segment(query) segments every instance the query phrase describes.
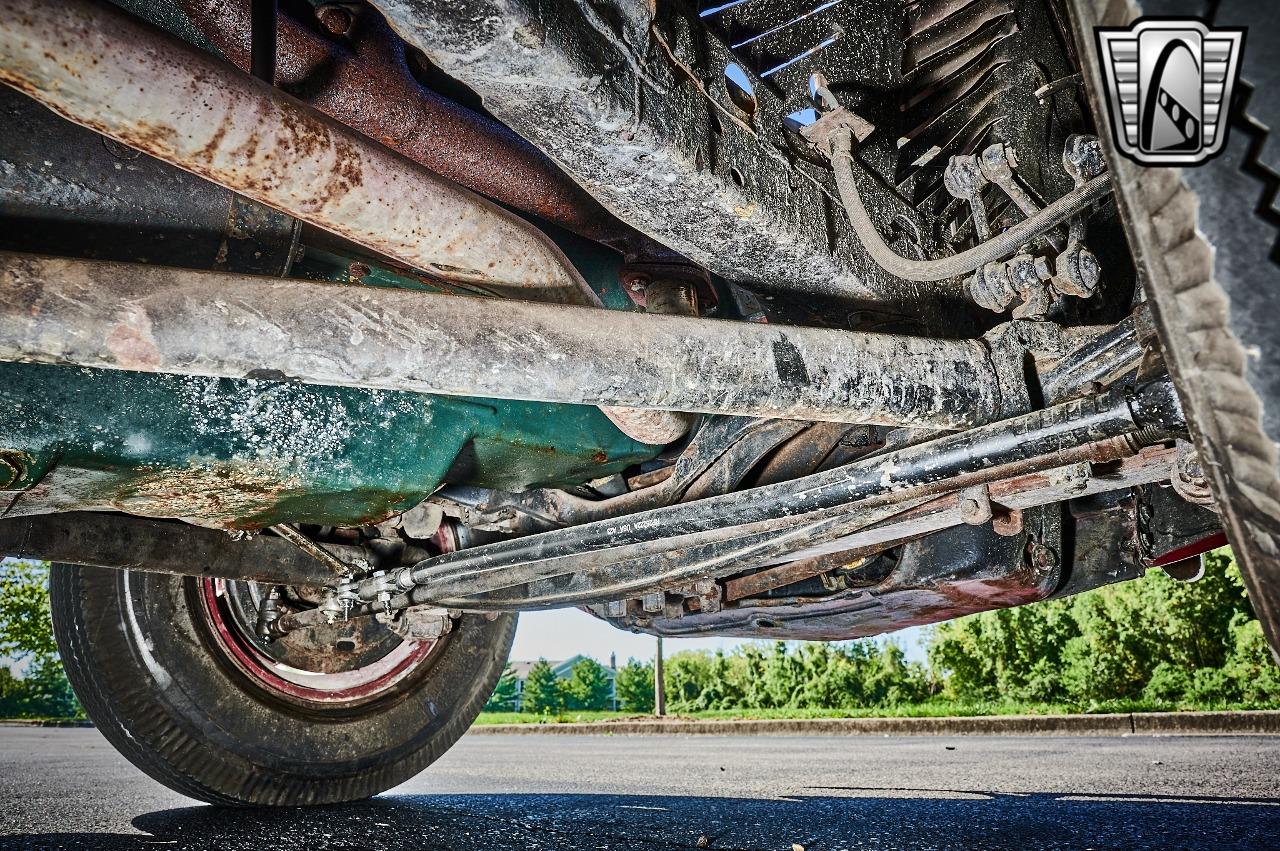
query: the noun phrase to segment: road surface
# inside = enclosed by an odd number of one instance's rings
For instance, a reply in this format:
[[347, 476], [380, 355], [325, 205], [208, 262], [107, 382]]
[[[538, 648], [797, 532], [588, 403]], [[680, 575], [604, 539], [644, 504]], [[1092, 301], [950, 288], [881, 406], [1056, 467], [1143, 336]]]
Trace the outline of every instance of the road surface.
[[108, 849], [199, 848], [256, 851], [446, 849], [468, 851], [624, 849], [818, 849], [1137, 848], [1275, 848], [1280, 842], [1280, 738], [936, 738], [468, 736], [424, 774], [371, 802], [322, 809], [270, 811], [209, 808], [167, 791], [132, 768], [94, 730], [2, 727], [0, 736], [0, 849]]

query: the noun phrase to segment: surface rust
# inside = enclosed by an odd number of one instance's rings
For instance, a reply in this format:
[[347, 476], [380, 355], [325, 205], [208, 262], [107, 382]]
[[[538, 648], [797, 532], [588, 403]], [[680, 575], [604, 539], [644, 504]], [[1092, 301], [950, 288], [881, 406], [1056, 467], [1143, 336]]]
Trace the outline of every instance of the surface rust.
[[[420, 83], [411, 70], [412, 59], [402, 42], [373, 10], [361, 9], [341, 37], [325, 38], [282, 11], [278, 19], [277, 84], [322, 112], [454, 182], [520, 210], [531, 213], [578, 234], [614, 246], [631, 257], [664, 257], [672, 253], [615, 218], [537, 149], [498, 122], [451, 101]], [[185, 11], [200, 32], [231, 62], [246, 72], [250, 64], [250, 3], [246, 0], [179, 0], [177, 5]]]
[[284, 93], [164, 33], [146, 27], [113, 7], [75, 0], [48, 7], [31, 7], [16, 0], [0, 0], [0, 15], [7, 21], [0, 33], [0, 78], [72, 121], [415, 268], [487, 287], [496, 293], [567, 303], [599, 305], [599, 299], [549, 238], [514, 215], [356, 133]]
[[[995, 420], [999, 398], [994, 368], [982, 343], [733, 322], [369, 288], [0, 253], [0, 359], [238, 378], [269, 371], [307, 383], [454, 395], [874, 424], [961, 428]], [[296, 310], [298, 304], [326, 304], [326, 310], [314, 314]]]

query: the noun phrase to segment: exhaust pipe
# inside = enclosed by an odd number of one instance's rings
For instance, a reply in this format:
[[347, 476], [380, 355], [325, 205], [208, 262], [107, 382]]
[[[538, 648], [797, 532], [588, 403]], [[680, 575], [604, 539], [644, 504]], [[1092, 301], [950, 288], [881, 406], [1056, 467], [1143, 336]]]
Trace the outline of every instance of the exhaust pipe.
[[330, 119], [279, 90], [133, 18], [109, 4], [72, 0], [52, 4], [0, 0], [0, 80], [37, 100], [63, 117], [404, 264], [447, 279], [475, 284], [501, 295], [567, 304], [600, 305], [599, 299], [548, 237], [514, 215]]
[[[376, 252], [443, 278], [476, 284], [499, 296], [600, 307], [600, 299], [553, 242], [540, 231], [507, 211], [372, 141], [262, 81], [254, 79], [183, 42], [156, 31], [107, 4], [73, 0], [49, 5], [0, 0], [0, 80], [31, 96], [63, 117]], [[659, 445], [677, 439], [688, 430], [689, 419], [668, 413], [608, 409], [604, 412], [628, 437]]]

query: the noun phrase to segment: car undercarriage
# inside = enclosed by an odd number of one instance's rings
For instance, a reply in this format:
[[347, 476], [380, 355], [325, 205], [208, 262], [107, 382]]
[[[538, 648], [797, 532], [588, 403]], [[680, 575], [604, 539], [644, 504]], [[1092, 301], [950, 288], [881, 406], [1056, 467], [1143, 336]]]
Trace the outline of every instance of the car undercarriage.
[[[1256, 145], [1187, 172], [1134, 165], [1110, 141], [1091, 27], [1126, 24], [1137, 11], [1121, 0], [855, 0], [656, 2], [84, 0], [0, 3], [0, 406], [1, 552], [54, 562], [54, 616], [64, 662], [88, 714], [138, 767], [186, 794], [220, 803], [321, 803], [370, 796], [423, 769], [468, 727], [503, 669], [518, 611], [578, 606], [622, 629], [654, 634], [845, 640], [1073, 594], [1159, 570], [1195, 580], [1201, 554], [1231, 542], [1272, 645], [1280, 638], [1280, 497], [1275, 330], [1257, 319], [1276, 305], [1274, 179]], [[1261, 233], [1238, 252], [1222, 223]], [[1252, 178], [1224, 193], [1212, 168]], [[1254, 119], [1239, 107], [1237, 140]]]

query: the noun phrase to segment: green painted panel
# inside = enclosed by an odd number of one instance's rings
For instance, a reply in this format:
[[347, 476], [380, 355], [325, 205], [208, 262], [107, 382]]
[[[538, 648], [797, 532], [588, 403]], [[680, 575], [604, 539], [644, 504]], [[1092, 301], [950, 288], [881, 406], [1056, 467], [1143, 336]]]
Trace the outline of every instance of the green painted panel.
[[22, 490], [10, 508], [10, 515], [42, 511], [118, 509], [151, 516], [181, 517], [233, 528], [254, 528], [281, 521], [350, 526], [373, 522], [413, 506], [445, 480], [515, 490], [536, 486], [563, 486], [606, 475], [653, 456], [658, 449], [625, 438], [595, 407], [455, 398], [255, 380], [226, 380], [21, 364], [0, 364], [0, 455], [21, 473], [9, 491]]

